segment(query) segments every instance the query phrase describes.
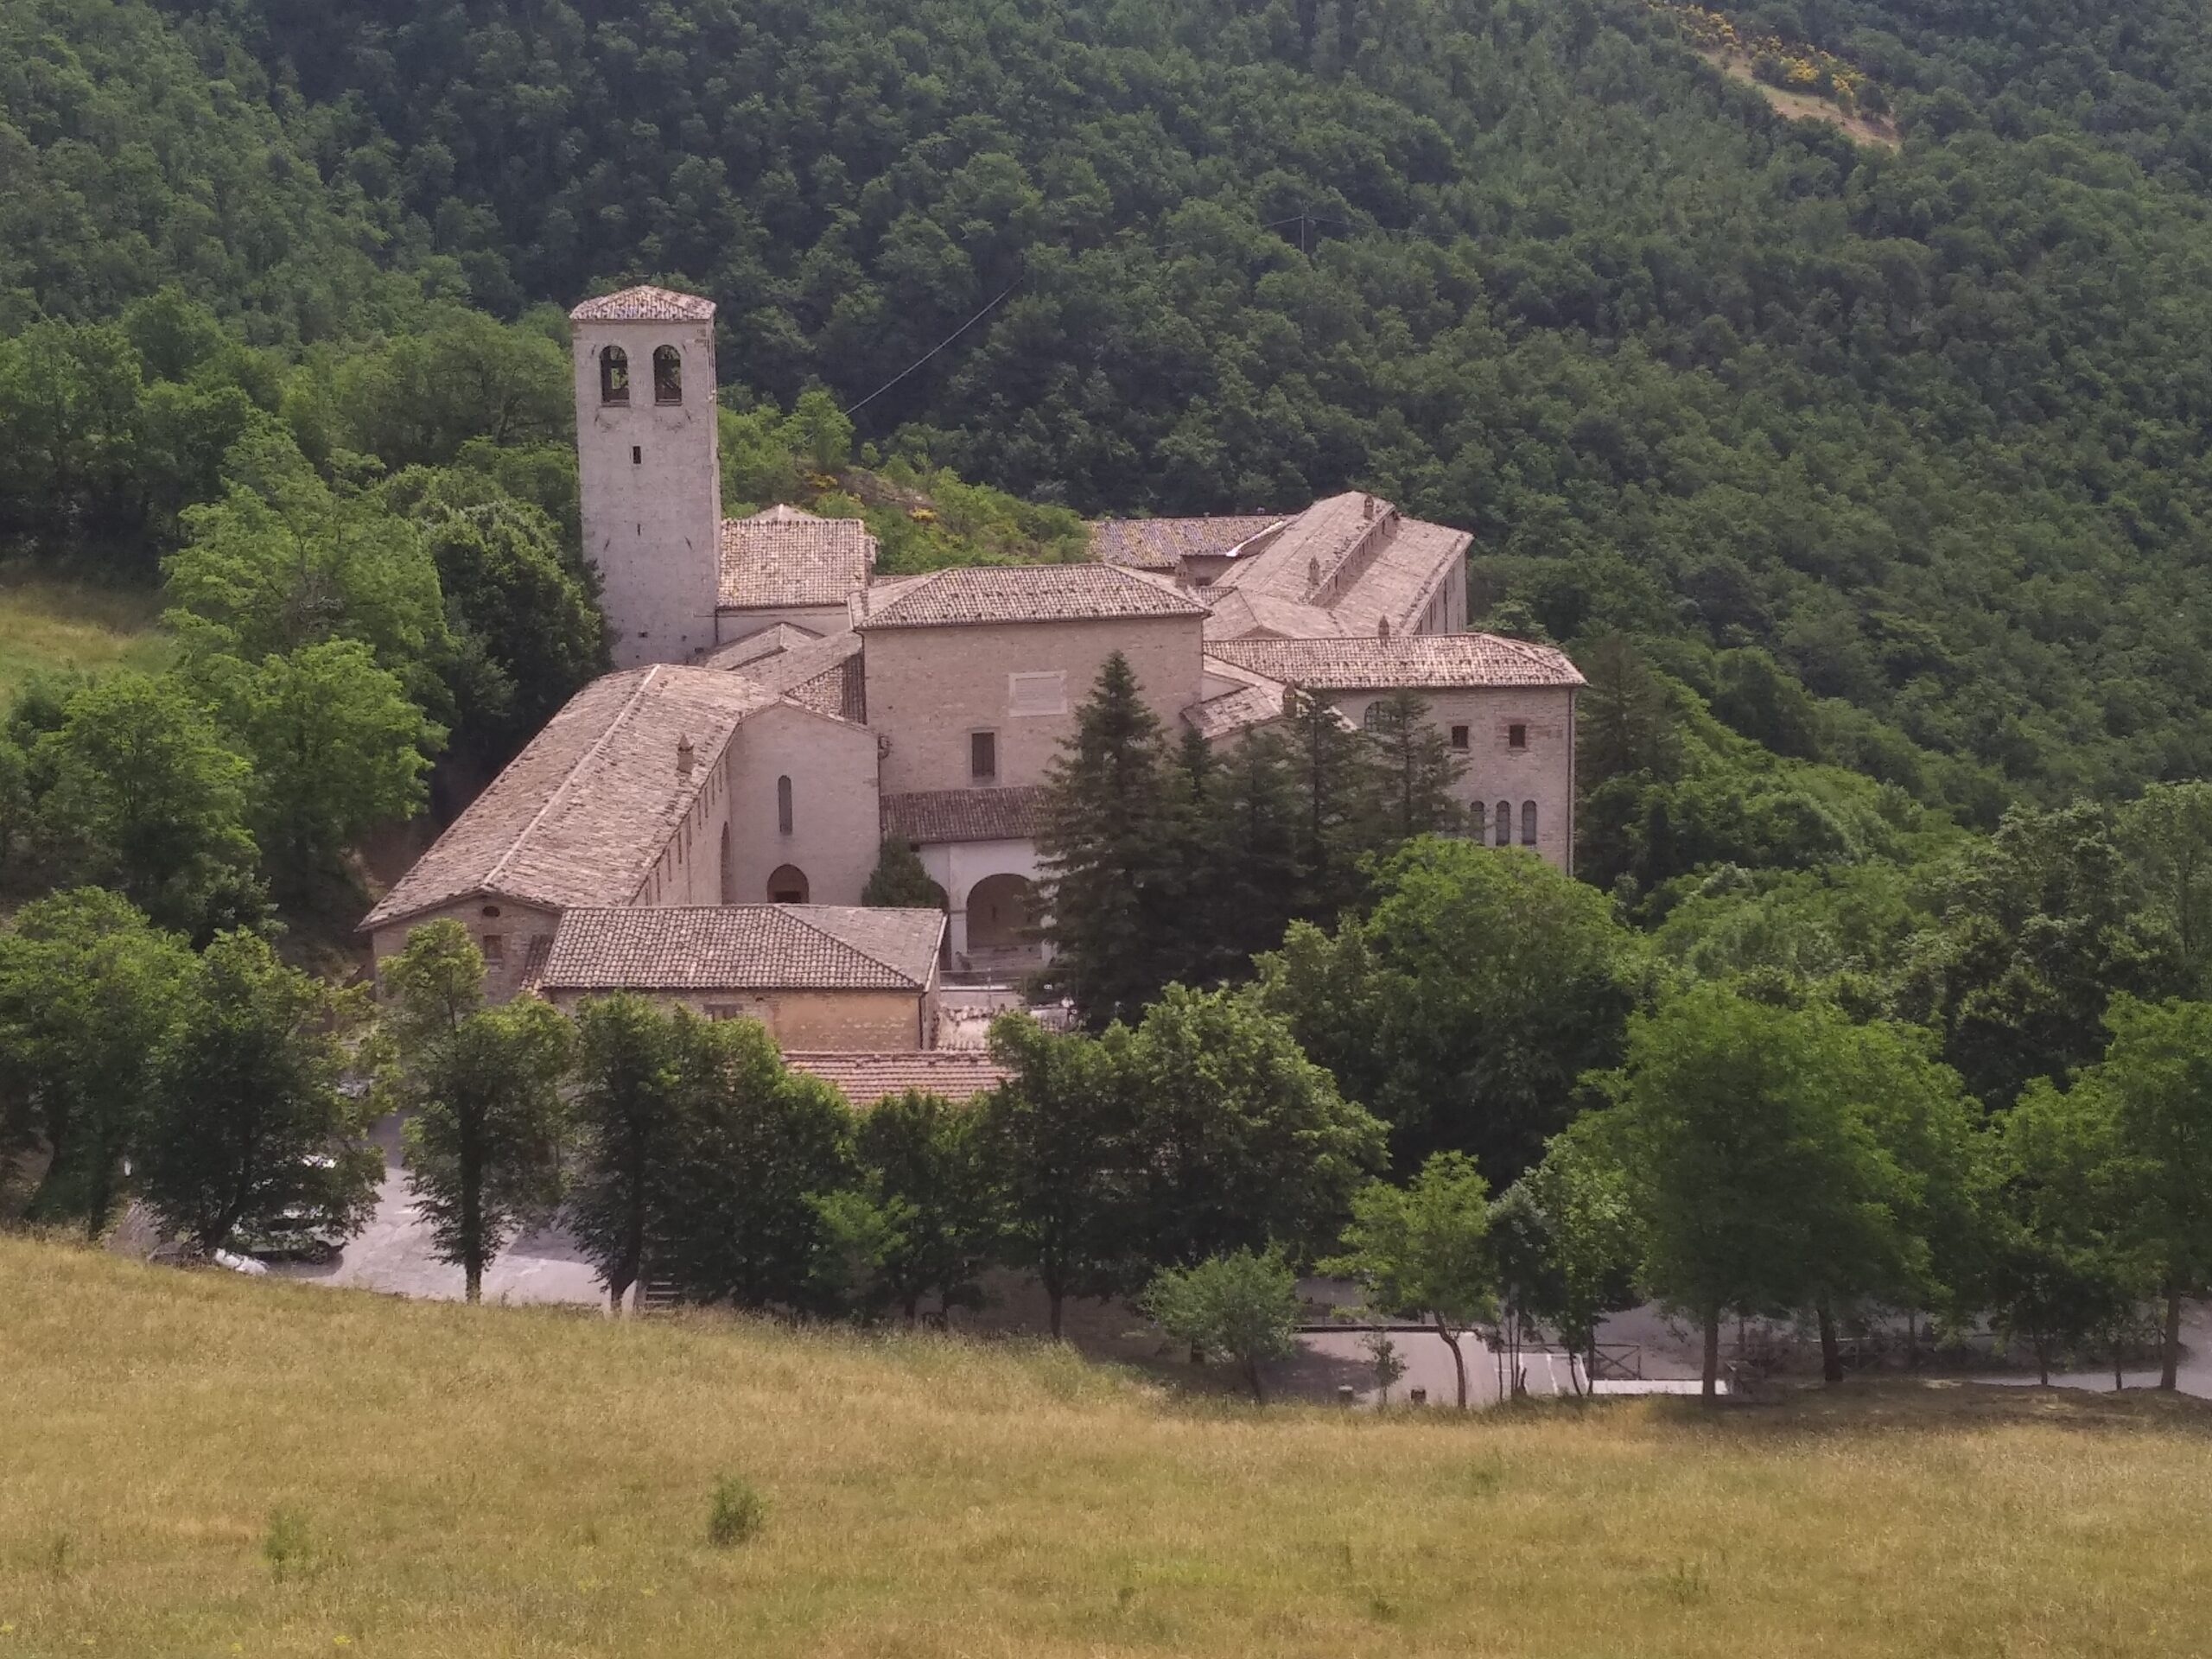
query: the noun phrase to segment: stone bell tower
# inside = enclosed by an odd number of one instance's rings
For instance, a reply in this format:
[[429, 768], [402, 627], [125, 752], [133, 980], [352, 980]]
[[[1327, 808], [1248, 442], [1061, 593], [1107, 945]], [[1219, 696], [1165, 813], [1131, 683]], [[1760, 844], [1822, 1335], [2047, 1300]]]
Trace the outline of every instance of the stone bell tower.
[[643, 285], [586, 302], [571, 310], [582, 550], [598, 571], [616, 668], [694, 661], [716, 645], [721, 524], [713, 303], [705, 298]]

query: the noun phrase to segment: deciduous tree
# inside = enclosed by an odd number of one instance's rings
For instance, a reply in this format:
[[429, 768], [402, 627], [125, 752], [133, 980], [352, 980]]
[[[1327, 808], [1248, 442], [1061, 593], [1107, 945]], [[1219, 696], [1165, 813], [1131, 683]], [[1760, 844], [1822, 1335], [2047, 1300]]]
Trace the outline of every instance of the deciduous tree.
[[120, 894], [100, 888], [83, 888], [50, 894], [26, 905], [0, 938], [0, 1073], [10, 1142], [43, 1144], [50, 1161], [29, 1209], [33, 1218], [80, 1221], [92, 1236], [106, 1226], [120, 1190], [123, 1162], [140, 1144], [160, 1095], [162, 1057], [183, 1016], [195, 968], [182, 939], [156, 929]]
[[1355, 1196], [1341, 1253], [1320, 1264], [1320, 1270], [1351, 1276], [1361, 1281], [1370, 1306], [1390, 1316], [1427, 1319], [1453, 1357], [1458, 1408], [1469, 1405], [1468, 1371], [1463, 1344], [1468, 1327], [1495, 1316], [1495, 1269], [1488, 1240], [1491, 1212], [1487, 1184], [1471, 1159], [1454, 1151], [1433, 1154], [1406, 1187], [1376, 1179]]
[[1257, 1403], [1265, 1401], [1262, 1365], [1294, 1354], [1300, 1308], [1295, 1276], [1278, 1250], [1241, 1249], [1181, 1268], [1163, 1268], [1154, 1274], [1139, 1300], [1145, 1313], [1162, 1331], [1200, 1357], [1218, 1356], [1236, 1363]]
[[1130, 1253], [1123, 1156], [1131, 1109], [1101, 1043], [1087, 1035], [1049, 1033], [1026, 1014], [1007, 1014], [992, 1023], [991, 1054], [1014, 1074], [984, 1097], [982, 1134], [1006, 1206], [1002, 1248], [1008, 1265], [1034, 1272], [1049, 1300], [1051, 1334], [1059, 1337], [1066, 1298], [1106, 1294], [1116, 1287]]
[[567, 1212], [569, 1228], [618, 1310], [644, 1270], [649, 1243], [673, 1199], [685, 1129], [679, 1046], [690, 1033], [678, 1031], [677, 1020], [643, 996], [619, 994], [587, 1001], [576, 1012], [577, 1061], [573, 1095], [575, 1141]]
[[344, 1239], [359, 1232], [372, 1211], [385, 1163], [367, 1138], [366, 1103], [349, 1098], [339, 1088], [346, 1030], [365, 1014], [365, 993], [340, 991], [281, 962], [265, 940], [248, 931], [219, 934], [196, 961], [175, 1029], [158, 1052], [154, 1100], [136, 1170], [141, 1196], [168, 1228], [206, 1254], [225, 1247], [239, 1233], [266, 1239]]
[[191, 933], [231, 919], [251, 902], [254, 847], [245, 828], [249, 765], [223, 742], [207, 710], [181, 680], [121, 671], [87, 685], [69, 698], [60, 728], [39, 739], [38, 762], [50, 781], [41, 804], [41, 823], [47, 842], [71, 878], [112, 885], [160, 925]]
[[493, 1007], [484, 1004], [482, 959], [461, 924], [446, 918], [417, 927], [381, 973], [397, 1058], [394, 1103], [410, 1114], [403, 1135], [410, 1187], [440, 1259], [463, 1268], [467, 1300], [480, 1301], [484, 1271], [519, 1230], [550, 1217], [561, 1198], [569, 1116], [560, 1090], [571, 1062], [574, 1039], [568, 1022], [548, 1004], [531, 996]]

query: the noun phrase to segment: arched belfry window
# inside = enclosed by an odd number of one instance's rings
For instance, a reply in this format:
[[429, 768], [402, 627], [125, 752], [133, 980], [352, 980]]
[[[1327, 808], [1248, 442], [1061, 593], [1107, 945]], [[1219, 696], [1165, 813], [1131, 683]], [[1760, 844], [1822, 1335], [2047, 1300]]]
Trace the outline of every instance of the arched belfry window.
[[681, 356], [677, 347], [664, 345], [656, 348], [653, 356], [654, 396], [656, 404], [664, 405], [679, 404], [683, 402]]
[[629, 374], [626, 353], [621, 347], [611, 345], [602, 348], [599, 356], [601, 402], [609, 404], [626, 404], [629, 401]]
[[1499, 800], [1495, 804], [1494, 833], [1495, 844], [1502, 848], [1512, 844], [1513, 823], [1513, 814], [1511, 804], [1505, 800]]
[[779, 831], [785, 836], [793, 833], [793, 791], [791, 777], [779, 776], [777, 785], [777, 806]]
[[1538, 805], [1532, 800], [1523, 803], [1521, 810], [1521, 842], [1523, 846], [1535, 847], [1538, 837]]

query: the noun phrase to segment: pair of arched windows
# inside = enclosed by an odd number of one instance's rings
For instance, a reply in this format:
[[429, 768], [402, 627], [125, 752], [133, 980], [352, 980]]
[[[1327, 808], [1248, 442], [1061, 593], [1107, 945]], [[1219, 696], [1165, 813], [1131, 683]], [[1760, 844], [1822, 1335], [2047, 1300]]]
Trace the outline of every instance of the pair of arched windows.
[[[1513, 844], [1514, 812], [1511, 802], [1501, 799], [1496, 803], [1494, 811], [1494, 839], [1496, 846], [1503, 847]], [[1522, 846], [1535, 847], [1538, 840], [1538, 810], [1536, 803], [1532, 800], [1522, 802], [1520, 810], [1520, 842]]]
[[[601, 403], [625, 406], [631, 401], [629, 369], [626, 352], [620, 346], [610, 345], [602, 348], [599, 357]], [[664, 345], [655, 349], [652, 356], [654, 401], [658, 405], [676, 405], [683, 404], [681, 354], [677, 347]]]

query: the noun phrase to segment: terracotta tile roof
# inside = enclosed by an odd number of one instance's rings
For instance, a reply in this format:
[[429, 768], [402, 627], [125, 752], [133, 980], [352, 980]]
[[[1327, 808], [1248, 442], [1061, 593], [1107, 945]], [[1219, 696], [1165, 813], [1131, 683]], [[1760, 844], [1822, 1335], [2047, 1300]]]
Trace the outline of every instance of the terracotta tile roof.
[[1471, 537], [1467, 533], [1414, 519], [1400, 519], [1356, 582], [1329, 609], [1341, 633], [1356, 636], [1376, 634], [1381, 623], [1387, 620], [1394, 635], [1410, 635], [1463, 558]]
[[1442, 689], [1468, 687], [1580, 686], [1585, 680], [1569, 659], [1556, 648], [1484, 633], [1407, 635], [1393, 639], [1250, 639], [1209, 642], [1208, 656], [1281, 681], [1315, 690]]
[[724, 663], [722, 652], [708, 659], [709, 665], [744, 677], [769, 692], [831, 717], [866, 723], [865, 677], [861, 639], [849, 630], [825, 637], [804, 639], [801, 643], [734, 665]]
[[823, 715], [859, 724], [867, 723], [865, 671], [862, 657], [857, 652], [824, 672], [793, 686], [786, 695], [788, 699]]
[[573, 308], [569, 315], [572, 321], [635, 321], [709, 322], [716, 313], [714, 302], [702, 297], [652, 285], [639, 285], [585, 301]]
[[[661, 664], [607, 675], [580, 690], [372, 909], [362, 925], [372, 928], [482, 891], [553, 908], [630, 902], [743, 719], [774, 702], [776, 696], [745, 677], [696, 667]], [[687, 738], [695, 760], [688, 774], [678, 769], [678, 745]]]
[[545, 990], [924, 990], [935, 973], [945, 918], [938, 911], [811, 906], [750, 905], [727, 906], [623, 906], [570, 909], [560, 921], [540, 982]]
[[780, 504], [746, 518], [723, 520], [719, 530], [721, 604], [724, 608], [751, 609], [842, 605], [866, 585], [876, 554], [876, 542], [861, 520], [823, 518]]
[[1090, 524], [1091, 550], [1097, 559], [1109, 565], [1173, 572], [1185, 557], [1223, 554], [1282, 520], [1282, 515], [1260, 514], [1189, 518], [1102, 519]]
[[794, 1051], [784, 1053], [785, 1065], [833, 1084], [856, 1109], [868, 1109], [881, 1100], [913, 1089], [959, 1102], [1000, 1085], [1013, 1074], [983, 1052], [973, 1050], [920, 1050], [900, 1052]]
[[1206, 607], [1166, 582], [1148, 574], [1099, 564], [1045, 564], [1020, 566], [961, 567], [934, 572], [885, 605], [874, 606], [858, 626], [862, 631], [988, 624], [1204, 615]]
[[918, 845], [989, 840], [1033, 839], [1037, 833], [1046, 790], [1041, 785], [997, 788], [958, 789], [887, 795], [881, 798], [881, 830], [886, 840], [897, 836]]
[[[1221, 573], [1210, 592], [1216, 616], [1211, 636], [1231, 639], [1261, 630], [1291, 638], [1375, 634], [1385, 620], [1395, 632], [1410, 632], [1447, 582], [1471, 539], [1465, 532], [1408, 518], [1382, 498], [1355, 492], [1321, 499], [1289, 521], [1280, 533]], [[1251, 607], [1251, 616], [1240, 611], [1230, 596], [1240, 597]]]
[[1210, 649], [1202, 664], [1207, 681], [1230, 681], [1230, 689], [1221, 690], [1179, 711], [1181, 719], [1210, 742], [1279, 720], [1284, 714], [1285, 687], [1281, 682], [1212, 653]]
[[1311, 606], [1240, 588], [1225, 589], [1217, 586], [1206, 593], [1212, 607], [1204, 627], [1206, 640], [1259, 636], [1300, 638], [1332, 635], [1340, 631], [1330, 612]]
[[819, 639], [823, 635], [789, 622], [779, 622], [710, 652], [701, 665], [719, 670], [737, 670]]

